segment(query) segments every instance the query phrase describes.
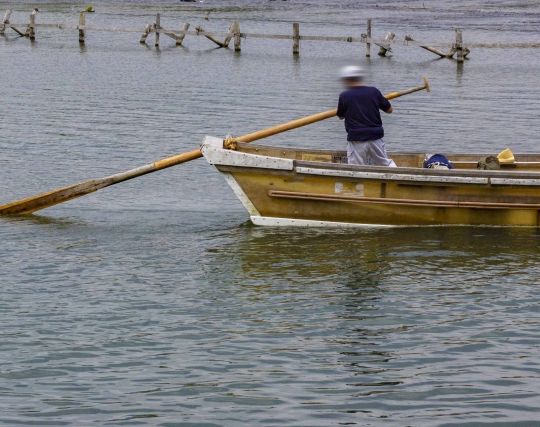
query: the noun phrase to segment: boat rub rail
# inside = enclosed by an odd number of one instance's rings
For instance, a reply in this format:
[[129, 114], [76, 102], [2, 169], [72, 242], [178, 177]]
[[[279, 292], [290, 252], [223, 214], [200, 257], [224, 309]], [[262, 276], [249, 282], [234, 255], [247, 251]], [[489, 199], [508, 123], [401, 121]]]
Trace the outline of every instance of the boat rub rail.
[[348, 202], [395, 205], [421, 206], [442, 207], [461, 207], [481, 209], [540, 209], [540, 204], [520, 203], [479, 202], [474, 201], [456, 201], [446, 200], [442, 201], [416, 199], [380, 198], [372, 197], [337, 195], [329, 195], [325, 194], [296, 192], [269, 190], [268, 195], [276, 198], [310, 200], [336, 202]]

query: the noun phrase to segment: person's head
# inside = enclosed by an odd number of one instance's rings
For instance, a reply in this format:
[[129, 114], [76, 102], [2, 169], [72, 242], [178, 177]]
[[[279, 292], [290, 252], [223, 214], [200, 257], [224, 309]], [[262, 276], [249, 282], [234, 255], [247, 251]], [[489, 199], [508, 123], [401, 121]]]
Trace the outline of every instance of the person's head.
[[363, 69], [359, 66], [350, 65], [343, 67], [340, 71], [340, 78], [343, 84], [347, 87], [352, 87], [356, 86], [361, 85], [363, 81], [364, 75]]

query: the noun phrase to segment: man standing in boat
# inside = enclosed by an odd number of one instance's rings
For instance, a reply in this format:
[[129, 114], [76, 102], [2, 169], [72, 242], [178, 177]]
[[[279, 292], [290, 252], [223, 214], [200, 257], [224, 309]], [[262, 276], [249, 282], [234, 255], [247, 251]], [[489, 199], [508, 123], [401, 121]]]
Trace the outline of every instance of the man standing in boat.
[[388, 157], [383, 139], [384, 133], [380, 112], [392, 113], [393, 109], [390, 103], [377, 88], [363, 85], [363, 68], [356, 66], [346, 66], [341, 71], [340, 77], [347, 90], [340, 94], [337, 112], [338, 117], [345, 120], [345, 126], [348, 136], [347, 158], [349, 164], [396, 167], [395, 162]]

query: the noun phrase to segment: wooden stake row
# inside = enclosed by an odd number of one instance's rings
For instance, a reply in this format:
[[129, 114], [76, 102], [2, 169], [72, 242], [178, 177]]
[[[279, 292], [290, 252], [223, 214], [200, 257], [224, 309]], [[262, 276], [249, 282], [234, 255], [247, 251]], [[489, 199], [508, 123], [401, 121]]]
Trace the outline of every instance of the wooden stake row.
[[14, 31], [20, 36], [27, 37], [31, 40], [35, 40], [35, 36], [36, 32], [35, 30], [36, 26], [35, 17], [39, 11], [36, 7], [31, 13], [29, 18], [29, 22], [25, 31], [25, 32], [20, 30], [13, 24], [11, 24], [10, 19], [12, 12], [11, 8], [7, 10], [1, 23], [0, 24], [0, 35], [5, 35], [6, 28], [10, 28]]
[[[202, 35], [221, 48], [229, 48], [230, 42], [234, 40], [234, 52], [241, 52], [241, 38], [287, 39], [292, 40], [292, 53], [295, 57], [300, 54], [300, 40], [307, 40], [315, 41], [354, 42], [365, 43], [366, 48], [365, 57], [371, 57], [371, 45], [375, 43], [379, 48], [378, 55], [383, 57], [392, 51], [392, 45], [395, 41], [395, 32], [388, 32], [383, 40], [377, 41], [372, 38], [372, 19], [368, 19], [366, 33], [362, 34], [361, 38], [332, 36], [300, 36], [300, 23], [292, 23], [292, 35], [251, 34], [241, 33], [239, 21], [233, 22], [226, 33], [220, 35], [225, 37], [222, 42], [218, 35], [207, 32], [201, 27], [196, 27], [194, 31], [189, 31], [190, 24], [186, 22], [178, 32], [161, 27], [161, 17], [158, 12], [153, 23], [146, 25], [140, 38], [140, 43], [145, 44], [149, 35], [155, 33], [154, 45], [158, 47], [160, 43], [160, 35], [163, 34], [173, 39], [177, 46], [181, 46], [187, 34]], [[10, 28], [22, 36], [27, 37], [31, 40], [35, 40], [37, 26], [65, 29], [64, 25], [56, 24], [36, 24], [36, 16], [39, 9], [34, 9], [30, 16], [28, 25], [25, 32], [19, 30], [15, 25], [10, 22], [12, 11], [7, 10], [0, 24], [0, 35], [4, 35], [6, 29]], [[462, 32], [458, 28], [455, 41], [452, 45], [449, 52], [444, 52], [437, 48], [426, 44], [413, 43], [431, 52], [442, 58], [453, 58], [455, 54], [457, 62], [462, 63], [470, 52], [468, 48], [464, 47]], [[86, 12], [80, 12], [77, 29], [80, 44], [84, 44], [87, 29], [86, 22]], [[96, 31], [131, 32], [136, 32], [139, 30], [117, 29], [94, 29]], [[405, 35], [404, 44], [414, 42], [413, 38]]]

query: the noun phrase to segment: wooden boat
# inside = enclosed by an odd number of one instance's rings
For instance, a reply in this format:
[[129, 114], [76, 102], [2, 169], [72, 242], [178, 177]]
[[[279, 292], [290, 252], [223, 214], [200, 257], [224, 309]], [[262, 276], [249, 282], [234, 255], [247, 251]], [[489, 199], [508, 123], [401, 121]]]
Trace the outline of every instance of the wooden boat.
[[334, 226], [338, 227], [369, 226], [483, 225], [490, 226], [538, 226], [540, 222], [540, 154], [516, 154], [514, 163], [502, 165], [501, 170], [476, 170], [477, 162], [486, 154], [456, 154], [447, 156], [455, 166], [453, 170], [424, 169], [422, 165], [427, 153], [390, 153], [399, 168], [347, 165], [344, 151], [279, 148], [252, 144], [236, 143], [226, 149], [222, 138], [206, 137], [202, 146], [202, 152], [207, 161], [218, 169], [247, 210], [254, 224], [274, 226]]

